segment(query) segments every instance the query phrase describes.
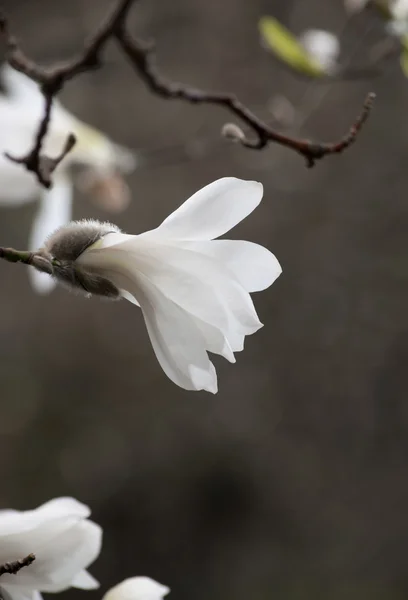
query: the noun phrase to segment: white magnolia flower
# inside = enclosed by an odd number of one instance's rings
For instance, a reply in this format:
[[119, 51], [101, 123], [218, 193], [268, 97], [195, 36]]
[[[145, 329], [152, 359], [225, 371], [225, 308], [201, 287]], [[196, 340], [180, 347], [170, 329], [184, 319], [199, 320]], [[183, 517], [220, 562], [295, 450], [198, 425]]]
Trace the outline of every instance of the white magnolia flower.
[[281, 268], [275, 256], [262, 246], [247, 241], [215, 240], [239, 223], [259, 205], [263, 194], [262, 183], [223, 177], [196, 193], [167, 218], [158, 228], [139, 235], [125, 235], [114, 225], [88, 221], [73, 223], [59, 230], [49, 238], [39, 253], [53, 263], [53, 274], [60, 281], [88, 293], [110, 297], [123, 297], [141, 308], [156, 356], [168, 377], [179, 386], [188, 390], [205, 390], [217, 393], [217, 375], [207, 352], [219, 353], [231, 362], [235, 362], [234, 352], [243, 350], [245, 336], [252, 334], [262, 326], [249, 293], [263, 290], [270, 286], [281, 273]]
[[[104, 134], [80, 121], [63, 108], [59, 101], [54, 102], [50, 127], [44, 142], [43, 152], [50, 156], [56, 156], [60, 153], [68, 134], [72, 132], [77, 136], [77, 142], [73, 149], [58, 167], [53, 176], [54, 185], [50, 191], [42, 189], [37, 182], [34, 175], [5, 157], [4, 151], [18, 157], [24, 155], [31, 149], [37, 128], [44, 111], [44, 100], [37, 84], [8, 65], [4, 65], [0, 73], [0, 78], [6, 90], [5, 94], [0, 96], [0, 179], [2, 184], [0, 190], [0, 205], [11, 205], [16, 206], [40, 199], [38, 211], [34, 220], [30, 237], [30, 249], [36, 249], [43, 239], [58, 227], [70, 221], [72, 209], [73, 191], [73, 178], [70, 167], [75, 163], [87, 168], [79, 182], [88, 188], [107, 210], [116, 211], [126, 208], [129, 197], [128, 191], [119, 173], [133, 170], [136, 165], [134, 156], [127, 150], [111, 142]], [[30, 276], [36, 289], [41, 292], [50, 291], [54, 285], [52, 279], [41, 273], [30, 269]]]
[[161, 600], [171, 591], [168, 587], [163, 585], [148, 577], [139, 576], [127, 579], [112, 588], [103, 596], [103, 600]]
[[306, 31], [299, 37], [299, 41], [309, 55], [325, 72], [329, 74], [333, 72], [336, 66], [338, 57], [340, 52], [340, 44], [338, 38], [333, 34], [325, 30], [311, 29]]
[[101, 546], [102, 531], [100, 527], [88, 519], [90, 512], [89, 508], [72, 498], [57, 498], [46, 503], [34, 510], [26, 511], [4, 510], [0, 511], [0, 564], [20, 559], [31, 553], [36, 554], [36, 560], [30, 565], [21, 569], [17, 575], [7, 574], [0, 576], [0, 595], [6, 600], [41, 600], [41, 592], [59, 592], [72, 586], [84, 589], [96, 588], [99, 584], [85, 569], [94, 561], [99, 554]]
[[387, 24], [387, 30], [390, 34], [398, 37], [406, 35], [408, 31], [408, 0], [396, 0], [390, 4], [390, 15], [391, 19]]
[[391, 5], [391, 11], [392, 17], [398, 21], [402, 20], [406, 21], [408, 18], [408, 0], [395, 0]]

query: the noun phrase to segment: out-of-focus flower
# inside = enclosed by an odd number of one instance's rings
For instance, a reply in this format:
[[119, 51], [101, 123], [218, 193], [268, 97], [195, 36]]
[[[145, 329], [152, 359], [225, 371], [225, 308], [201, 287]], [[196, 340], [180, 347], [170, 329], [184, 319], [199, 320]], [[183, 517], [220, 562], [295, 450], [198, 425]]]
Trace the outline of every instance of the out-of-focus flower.
[[[135, 157], [130, 151], [115, 144], [102, 133], [77, 119], [62, 107], [58, 100], [54, 101], [50, 125], [42, 150], [46, 155], [55, 156], [59, 154], [69, 133], [74, 133], [78, 140], [73, 149], [58, 167], [53, 176], [54, 184], [52, 189], [48, 191], [40, 188], [33, 174], [28, 172], [20, 165], [14, 163], [4, 156], [5, 151], [16, 157], [24, 155], [31, 149], [38, 125], [44, 110], [44, 100], [37, 84], [8, 65], [4, 65], [0, 74], [6, 93], [0, 96], [0, 179], [2, 183], [0, 193], [0, 205], [11, 205], [16, 206], [40, 199], [39, 208], [34, 220], [30, 237], [30, 249], [36, 248], [48, 234], [71, 219], [73, 192], [73, 177], [70, 166], [77, 164], [85, 168], [79, 183], [105, 209], [112, 212], [117, 212], [126, 208], [129, 200], [129, 193], [121, 174], [133, 170], [136, 165]], [[48, 292], [54, 285], [52, 279], [46, 275], [30, 269], [30, 276], [36, 289], [41, 292]]]
[[275, 256], [262, 246], [250, 242], [231, 240], [215, 240], [240, 222], [258, 206], [263, 194], [262, 183], [223, 177], [197, 192], [168, 217], [158, 228], [139, 235], [127, 235], [120, 232], [116, 226], [92, 221], [74, 222], [58, 230], [47, 241], [39, 253], [53, 263], [54, 275], [61, 282], [87, 293], [113, 298], [123, 297], [141, 308], [156, 356], [168, 377], [180, 387], [190, 390], [206, 390], [216, 394], [217, 380], [215, 369], [208, 356], [207, 351], [222, 355], [231, 362], [235, 362], [234, 352], [242, 350], [245, 337], [262, 328], [249, 293], [263, 290], [270, 286], [281, 273], [281, 268]]
[[21, 559], [31, 553], [36, 554], [36, 560], [30, 565], [20, 570], [17, 575], [5, 574], [0, 578], [0, 593], [4, 600], [41, 600], [41, 592], [59, 592], [71, 587], [90, 589], [98, 587], [98, 583], [85, 569], [98, 557], [101, 547], [102, 531], [100, 527], [88, 519], [90, 512], [89, 508], [72, 498], [57, 498], [46, 503], [34, 510], [26, 511], [4, 510], [0, 511], [0, 563]]
[[308, 30], [298, 38], [273, 17], [265, 16], [259, 20], [259, 29], [263, 40], [268, 50], [272, 51], [274, 55], [292, 69], [304, 75], [315, 78], [333, 74], [339, 52], [339, 41], [333, 34], [322, 30]]
[[387, 25], [387, 29], [390, 34], [398, 37], [402, 37], [407, 35], [408, 31], [408, 0], [396, 0], [389, 6], [390, 15], [390, 19]]
[[408, 18], [408, 0], [395, 0], [391, 5], [391, 13], [393, 18], [397, 20], [407, 20]]
[[318, 29], [311, 29], [302, 33], [299, 39], [300, 42], [310, 57], [312, 57], [320, 66], [326, 74], [331, 74], [335, 70], [340, 50], [340, 44], [338, 38], [333, 34], [327, 31]]
[[102, 600], [161, 600], [171, 591], [168, 587], [163, 585], [148, 577], [139, 576], [127, 579], [112, 588], [104, 595]]

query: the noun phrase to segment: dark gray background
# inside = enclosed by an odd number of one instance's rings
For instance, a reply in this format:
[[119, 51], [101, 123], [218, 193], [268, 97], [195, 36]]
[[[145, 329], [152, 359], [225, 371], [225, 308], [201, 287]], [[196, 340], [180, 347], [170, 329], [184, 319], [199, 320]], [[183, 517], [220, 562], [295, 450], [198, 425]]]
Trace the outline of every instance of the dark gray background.
[[[283, 93], [308, 116], [316, 95], [326, 92], [317, 111], [312, 112], [300, 134], [330, 141], [342, 135], [355, 117], [367, 92], [374, 89], [379, 97], [371, 119], [355, 146], [342, 156], [330, 157], [309, 171], [301, 158], [275, 145], [259, 154], [216, 141], [221, 124], [232, 118], [220, 108], [199, 107], [153, 98], [114, 47], [109, 48], [104, 69], [71, 82], [62, 93], [63, 104], [77, 115], [130, 147], [154, 150], [154, 161], [128, 178], [133, 192], [132, 206], [115, 220], [125, 230], [134, 234], [153, 227], [197, 189], [215, 179], [229, 175], [262, 181], [266, 189], [263, 205], [234, 231], [234, 236], [262, 243], [276, 253], [285, 271], [273, 287], [254, 298], [264, 328], [248, 340], [235, 366], [216, 358], [220, 390], [217, 396], [182, 391], [167, 379], [155, 359], [140, 312], [129, 303], [107, 303], [75, 297], [60, 289], [44, 299], [32, 293], [24, 267], [0, 263], [1, 406], [0, 437], [1, 507], [29, 508], [57, 495], [72, 495], [92, 506], [94, 519], [105, 529], [103, 553], [91, 570], [105, 590], [124, 577], [144, 573], [172, 587], [172, 597], [182, 600], [323, 599], [396, 600], [408, 594], [408, 415], [406, 366], [408, 355], [408, 166], [408, 84], [395, 61], [376, 80], [311, 87], [280, 67], [259, 45], [256, 20], [265, 12], [279, 17], [297, 33], [311, 25], [342, 31], [346, 19], [340, 0], [222, 0], [143, 0], [132, 13], [131, 29], [144, 37], [156, 37], [159, 67], [170, 77], [202, 87], [231, 90], [266, 118], [268, 99]], [[2, 2], [27, 52], [46, 63], [73, 55], [111, 4], [108, 0], [8, 0]], [[34, 205], [16, 209], [1, 209], [0, 244], [25, 248]], [[348, 27], [342, 39], [343, 57], [363, 61], [370, 43], [378, 38], [378, 26], [365, 16]], [[74, 217], [110, 218], [78, 194]], [[65, 597], [100, 597], [102, 593], [74, 591]]]

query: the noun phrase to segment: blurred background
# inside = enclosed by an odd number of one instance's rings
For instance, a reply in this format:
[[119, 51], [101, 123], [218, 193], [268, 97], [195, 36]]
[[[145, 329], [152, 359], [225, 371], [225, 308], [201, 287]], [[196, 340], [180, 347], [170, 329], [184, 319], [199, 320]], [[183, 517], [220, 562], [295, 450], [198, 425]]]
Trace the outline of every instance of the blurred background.
[[[341, 60], [364, 62], [371, 44], [382, 38], [378, 22], [365, 14], [349, 20], [340, 0], [172, 0], [144, 0], [136, 5], [129, 22], [132, 31], [145, 38], [156, 38], [159, 67], [168, 77], [208, 89], [233, 91], [261, 116], [270, 119], [269, 104], [278, 95], [287, 97], [300, 116], [293, 133], [326, 141], [336, 140], [348, 130], [369, 90], [379, 95], [372, 117], [355, 145], [342, 155], [327, 158], [308, 171], [302, 158], [276, 145], [255, 153], [219, 139], [220, 127], [232, 117], [221, 108], [193, 106], [154, 97], [111, 43], [102, 69], [71, 81], [60, 96], [65, 108], [122, 144], [141, 151], [141, 165], [128, 178], [133, 200], [125, 212], [112, 217], [76, 191], [74, 218], [113, 219], [124, 230], [135, 234], [154, 227], [197, 189], [224, 175], [263, 181], [265, 192], [263, 204], [232, 232], [233, 237], [255, 241], [274, 251], [283, 266], [283, 275], [270, 289], [253, 297], [264, 328], [248, 339], [234, 366], [215, 356], [220, 391], [217, 396], [181, 390], [165, 377], [153, 353], [141, 314], [130, 302], [110, 303], [75, 296], [61, 289], [41, 298], [31, 289], [25, 267], [0, 263], [1, 408], [0, 429], [0, 507], [28, 509], [58, 495], [71, 495], [92, 506], [93, 519], [104, 527], [104, 551], [90, 570], [100, 580], [102, 591], [126, 577], [146, 574], [171, 587], [171, 597], [181, 600], [341, 599], [400, 600], [408, 595], [408, 404], [406, 399], [408, 346], [408, 215], [407, 122], [408, 84], [396, 60], [387, 63], [379, 78], [325, 83], [304, 79], [284, 68], [259, 43], [258, 19], [272, 14], [295, 33], [318, 26], [341, 35]], [[13, 27], [29, 56], [46, 63], [73, 56], [113, 2], [109, 0], [2, 0]], [[36, 206], [1, 207], [0, 244], [25, 249]], [[101, 591], [71, 590], [63, 598], [100, 597]]]

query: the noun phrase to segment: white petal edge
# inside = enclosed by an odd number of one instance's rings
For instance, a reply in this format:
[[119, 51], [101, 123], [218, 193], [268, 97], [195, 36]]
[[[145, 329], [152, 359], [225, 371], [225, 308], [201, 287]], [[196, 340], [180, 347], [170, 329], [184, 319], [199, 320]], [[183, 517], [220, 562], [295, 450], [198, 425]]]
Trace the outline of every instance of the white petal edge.
[[14, 535], [37, 527], [43, 523], [47, 523], [55, 519], [59, 519], [62, 517], [72, 517], [87, 518], [91, 512], [88, 506], [79, 502], [75, 499], [70, 497], [62, 497], [53, 499], [34, 509], [26, 511], [6, 510], [0, 510], [0, 536]]
[[214, 366], [209, 359], [205, 346], [205, 341], [192, 316], [175, 303], [164, 296], [144, 275], [140, 273], [137, 284], [131, 275], [126, 278], [123, 273], [122, 278], [126, 280], [126, 288], [129, 293], [138, 298], [150, 339], [158, 361], [168, 378], [183, 389], [199, 391], [204, 390], [214, 394], [218, 392], [217, 383], [217, 378]]
[[38, 565], [43, 562], [42, 576], [43, 580], [39, 589], [45, 592], [60, 592], [71, 586], [78, 574], [89, 566], [99, 555], [102, 543], [102, 530], [100, 526], [90, 520], [83, 520], [78, 522], [66, 531], [38, 547], [37, 556]]
[[87, 590], [99, 588], [99, 583], [88, 571], [84, 570], [75, 576], [71, 582], [71, 586], [74, 587]]
[[249, 215], [260, 203], [263, 193], [263, 187], [261, 183], [254, 181], [246, 181], [231, 177], [227, 177], [218, 180], [206, 186], [197, 192], [186, 201], [175, 211], [165, 219], [157, 229], [141, 234], [145, 236], [162, 236], [166, 238], [190, 241], [199, 240], [208, 240], [216, 238], [230, 230]]
[[103, 600], [160, 600], [171, 591], [169, 588], [148, 577], [139, 576], [127, 579], [108, 590], [103, 597]]
[[[138, 300], [135, 291], [129, 296], [130, 289], [117, 275], [126, 272], [133, 282], [138, 278], [139, 273], [143, 273], [167, 298], [177, 304], [195, 318], [219, 329], [226, 339], [232, 351], [242, 349], [243, 336], [252, 334], [262, 327], [250, 296], [238, 282], [232, 272], [227, 269], [218, 261], [199, 253], [173, 245], [163, 245], [154, 240], [142, 238], [138, 236], [126, 236], [127, 240], [113, 247], [108, 239], [108, 247], [85, 251], [77, 263], [99, 270], [107, 276], [121, 289], [127, 291], [122, 295], [132, 302], [132, 296]], [[106, 238], [122, 239], [119, 234], [108, 234]], [[229, 361], [232, 357], [222, 353]]]
[[3, 583], [0, 587], [0, 593], [4, 600], [43, 600], [42, 595], [36, 590], [29, 589], [16, 585], [11, 584], [3, 585]]
[[181, 246], [210, 257], [219, 261], [232, 272], [238, 281], [247, 292], [251, 293], [261, 291], [266, 289], [272, 285], [282, 272], [281, 266], [274, 254], [264, 247], [252, 242], [237, 240], [211, 240], [213, 241], [193, 242], [181, 242]]

